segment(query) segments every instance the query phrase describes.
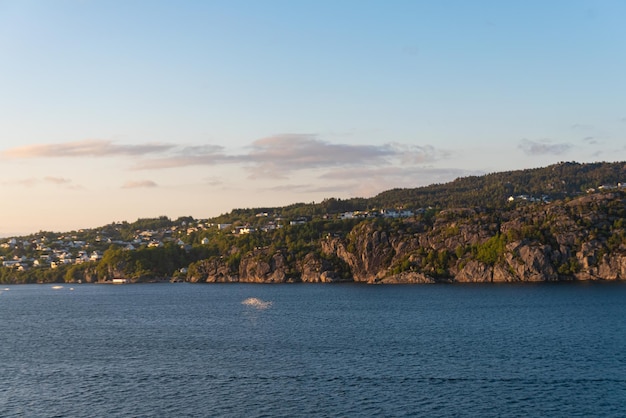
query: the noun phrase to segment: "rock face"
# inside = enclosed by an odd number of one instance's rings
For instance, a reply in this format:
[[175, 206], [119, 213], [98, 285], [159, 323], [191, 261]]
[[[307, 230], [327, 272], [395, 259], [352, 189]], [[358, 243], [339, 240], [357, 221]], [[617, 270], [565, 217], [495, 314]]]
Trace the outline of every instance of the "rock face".
[[441, 211], [432, 219], [418, 217], [390, 222], [379, 220], [366, 220], [356, 225], [345, 235], [329, 235], [320, 239], [316, 250], [299, 257], [283, 249], [258, 249], [242, 255], [238, 266], [231, 266], [218, 257], [199, 262], [189, 271], [188, 280], [194, 282], [241, 282], [262, 283], [351, 281], [371, 284], [457, 282], [539, 282], [565, 280], [626, 280], [626, 197], [624, 193], [604, 193], [572, 200], [516, 206], [502, 213], [483, 209], [458, 209]]
[[336, 271], [334, 266], [327, 260], [317, 256], [312, 253], [310, 253], [305, 256], [300, 266], [301, 276], [301, 281], [305, 283], [330, 283], [342, 281], [341, 275]]
[[288, 278], [287, 273], [287, 268], [284, 255], [279, 252], [272, 255], [267, 259], [268, 254], [264, 251], [255, 251], [244, 256], [241, 261], [239, 269], [240, 274], [239, 279], [240, 282], [258, 283], [281, 283], [289, 281], [293, 281]]
[[454, 278], [458, 282], [489, 282], [493, 281], [494, 269], [487, 265], [478, 261], [472, 260], [465, 265]]
[[273, 253], [267, 249], [258, 249], [243, 256], [237, 268], [229, 265], [223, 258], [215, 257], [195, 263], [188, 273], [187, 281], [191, 282], [224, 283], [232, 282], [253, 283], [289, 283], [294, 282], [317, 283], [328, 283], [345, 281], [340, 272], [332, 262], [312, 253], [308, 254], [294, 266], [287, 262], [286, 255], [281, 250]]
[[214, 258], [203, 260], [195, 264], [188, 274], [187, 280], [193, 283], [199, 282], [216, 283], [237, 282], [239, 277], [238, 275], [222, 258], [214, 257]]

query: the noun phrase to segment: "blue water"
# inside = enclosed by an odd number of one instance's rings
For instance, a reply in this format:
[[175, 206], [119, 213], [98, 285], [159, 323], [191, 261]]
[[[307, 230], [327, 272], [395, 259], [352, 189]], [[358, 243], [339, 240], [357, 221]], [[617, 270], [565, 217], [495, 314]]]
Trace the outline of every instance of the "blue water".
[[[111, 285], [65, 285], [58, 290], [49, 285], [0, 286], [0, 417], [195, 416], [626, 416], [626, 283], [555, 284], [551, 285], [428, 285], [406, 286], [317, 285], [203, 285], [181, 284]], [[241, 304], [250, 296], [271, 304]]]

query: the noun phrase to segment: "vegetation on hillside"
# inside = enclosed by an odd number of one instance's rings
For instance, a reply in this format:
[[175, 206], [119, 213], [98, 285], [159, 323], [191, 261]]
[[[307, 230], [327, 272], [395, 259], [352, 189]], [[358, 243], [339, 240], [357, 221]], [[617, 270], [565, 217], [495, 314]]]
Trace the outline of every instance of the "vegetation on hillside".
[[[224, 264], [233, 272], [237, 272], [243, 259], [252, 253], [260, 261], [270, 264], [277, 253], [288, 267], [289, 277], [296, 277], [303, 260], [310, 254], [322, 264], [333, 266], [345, 276], [346, 262], [337, 255], [322, 251], [323, 243], [330, 239], [342, 241], [348, 254], [366, 254], [360, 231], [400, 237], [407, 242], [428, 234], [430, 241], [412, 244], [415, 248], [401, 256], [393, 250], [379, 261], [387, 264], [389, 275], [411, 272], [421, 272], [436, 278], [450, 278], [472, 260], [492, 268], [503, 263], [510, 243], [533, 241], [554, 248], [563, 247], [562, 238], [584, 229], [592, 241], [599, 242], [599, 255], [624, 250], [626, 242], [624, 199], [571, 200], [592, 192], [624, 194], [618, 184], [626, 179], [626, 163], [560, 163], [549, 167], [460, 178], [452, 182], [411, 189], [392, 189], [369, 199], [327, 199], [319, 203], [300, 203], [278, 208], [259, 208], [237, 209], [213, 219], [201, 220], [185, 217], [172, 220], [165, 216], [128, 222], [115, 222], [100, 228], [75, 231], [61, 234], [44, 231], [2, 243], [0, 258], [6, 265], [0, 268], [0, 283], [26, 283], [90, 281], [105, 281], [117, 276], [138, 281], [187, 277], [187, 270], [195, 270], [201, 261], [212, 259]], [[560, 275], [572, 275], [581, 271], [581, 261], [566, 251], [555, 263]], [[49, 259], [62, 250], [65, 260], [57, 260], [52, 264], [40, 264], [24, 269], [21, 260]], [[476, 242], [465, 242], [458, 237], [467, 234], [467, 225], [483, 226], [484, 231], [477, 235]], [[382, 209], [410, 210], [410, 216], [402, 218], [381, 216]], [[581, 248], [582, 242], [567, 243], [573, 248]], [[232, 233], [245, 226], [247, 233]], [[550, 201], [561, 202], [546, 209]], [[356, 214], [340, 218], [343, 213]], [[580, 234], [573, 239], [581, 241]]]

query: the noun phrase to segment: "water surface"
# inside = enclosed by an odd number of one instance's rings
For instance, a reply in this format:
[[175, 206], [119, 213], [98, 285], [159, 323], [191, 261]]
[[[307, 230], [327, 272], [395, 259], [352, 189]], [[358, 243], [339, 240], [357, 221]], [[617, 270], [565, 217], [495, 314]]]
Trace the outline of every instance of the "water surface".
[[564, 283], [537, 285], [428, 285], [404, 286], [324, 285], [203, 285], [181, 284], [111, 285], [65, 285], [56, 289], [48, 285], [0, 286], [0, 414], [4, 417], [181, 416], [625, 416], [626, 408], [626, 283]]

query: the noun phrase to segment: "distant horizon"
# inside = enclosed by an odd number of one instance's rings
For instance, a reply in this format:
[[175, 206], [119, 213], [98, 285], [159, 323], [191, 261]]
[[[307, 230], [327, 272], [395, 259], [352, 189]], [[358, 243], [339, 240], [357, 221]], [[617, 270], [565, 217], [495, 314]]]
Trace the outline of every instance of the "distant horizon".
[[592, 0], [503, 2], [446, 0], [439, 2], [404, 0], [381, 2], [315, 0], [295, 2], [263, 1], [110, 2], [102, 0], [67, 2], [5, 0], [0, 3], [0, 79], [5, 80], [0, 97], [0, 192], [5, 198], [0, 209], [0, 237], [42, 230], [67, 231], [123, 220], [165, 215], [210, 218], [239, 207], [274, 206], [336, 198], [370, 197], [391, 188], [419, 187], [472, 175], [545, 166], [561, 161], [626, 161], [626, 83], [622, 82], [626, 69], [625, 2]]

